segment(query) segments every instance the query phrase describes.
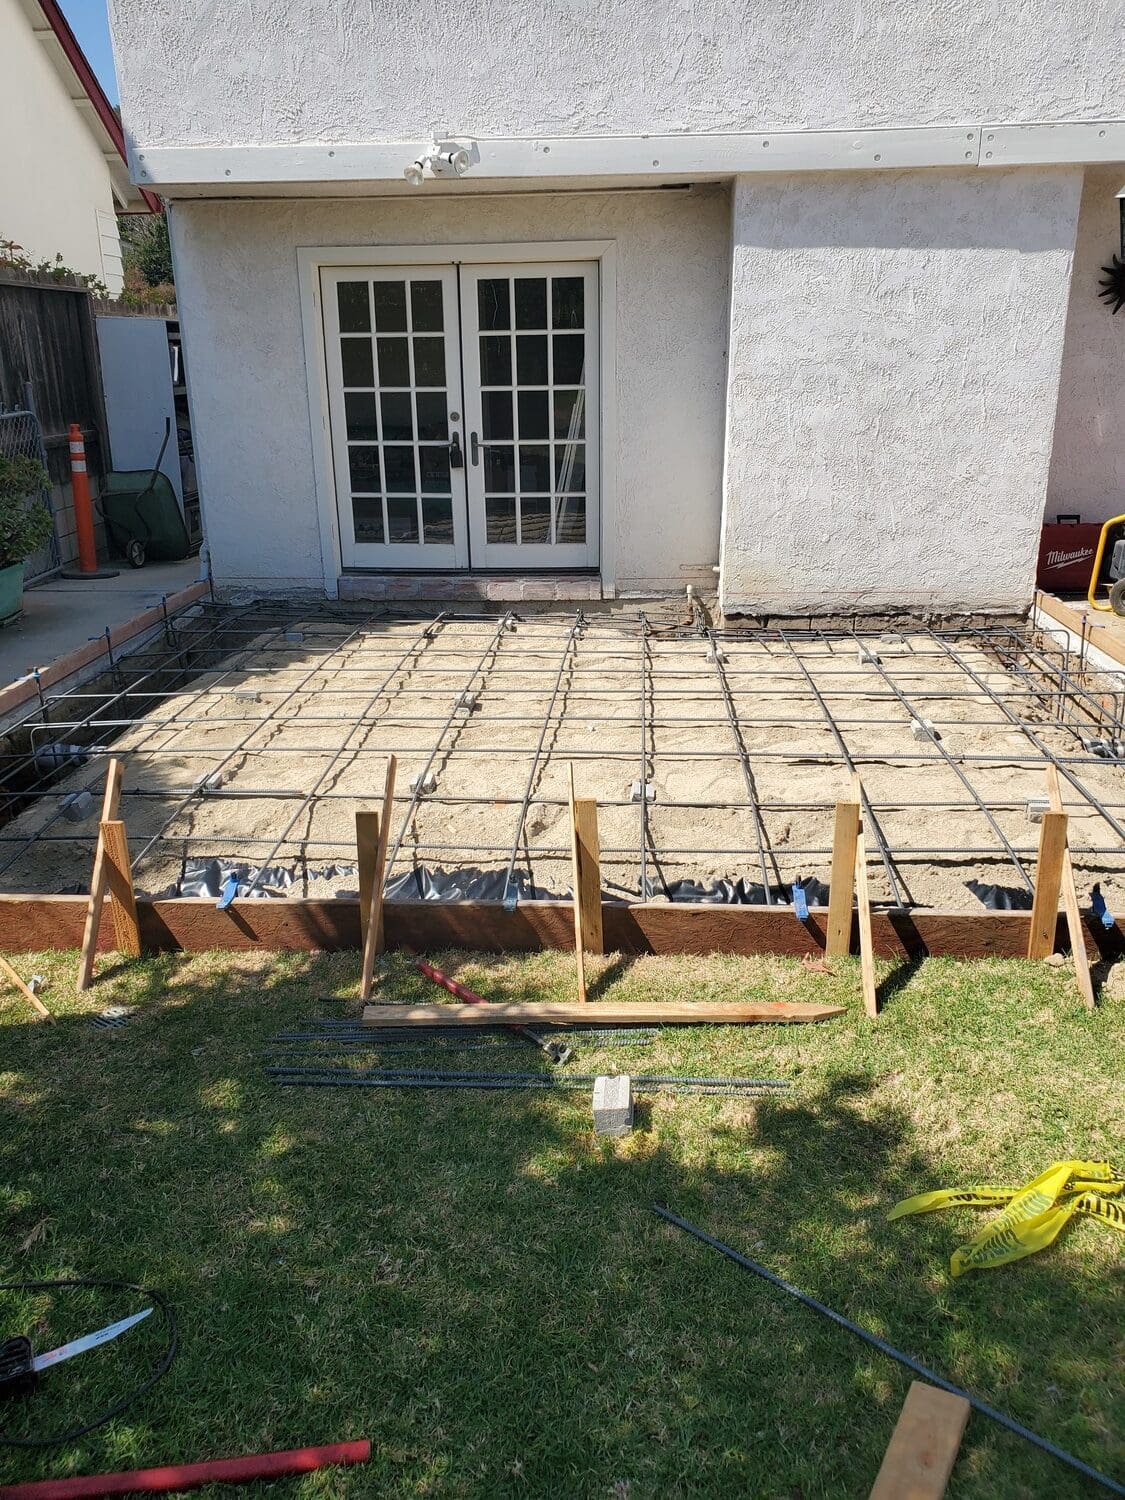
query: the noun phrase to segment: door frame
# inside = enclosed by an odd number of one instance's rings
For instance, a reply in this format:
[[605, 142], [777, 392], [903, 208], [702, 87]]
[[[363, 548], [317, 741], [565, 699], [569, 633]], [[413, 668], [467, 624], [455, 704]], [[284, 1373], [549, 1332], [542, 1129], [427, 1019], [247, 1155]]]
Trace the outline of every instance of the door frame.
[[331, 598], [338, 597], [338, 582], [343, 569], [329, 413], [328, 364], [320, 286], [321, 268], [511, 263], [522, 264], [579, 260], [598, 261], [599, 363], [601, 400], [599, 570], [603, 592], [611, 598], [615, 592], [617, 512], [616, 311], [616, 240], [573, 240], [528, 243], [522, 242], [360, 245], [356, 246], [301, 246], [296, 249], [299, 296], [308, 397], [314, 485], [318, 514], [325, 593]]

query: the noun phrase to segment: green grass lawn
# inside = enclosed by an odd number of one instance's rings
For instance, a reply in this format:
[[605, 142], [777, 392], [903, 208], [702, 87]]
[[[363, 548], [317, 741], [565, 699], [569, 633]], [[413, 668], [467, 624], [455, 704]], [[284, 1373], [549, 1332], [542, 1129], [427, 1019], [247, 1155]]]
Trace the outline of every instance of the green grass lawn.
[[[118, 1277], [162, 1288], [177, 1310], [182, 1349], [169, 1375], [122, 1417], [76, 1444], [37, 1455], [0, 1449], [0, 1481], [181, 1461], [370, 1436], [372, 1463], [280, 1483], [293, 1496], [801, 1497], [866, 1496], [910, 1381], [900, 1367], [654, 1216], [659, 1200], [1098, 1468], [1125, 1480], [1121, 1235], [1078, 1220], [1049, 1251], [1001, 1269], [950, 1280], [949, 1254], [982, 1221], [969, 1210], [886, 1223], [896, 1200], [938, 1186], [1028, 1179], [1057, 1157], [1125, 1159], [1121, 1001], [1087, 1015], [1065, 970], [1030, 964], [933, 960], [889, 974], [882, 1018], [864, 1020], [854, 962], [818, 977], [783, 959], [595, 960], [596, 997], [823, 1000], [847, 1004], [848, 1015], [819, 1026], [669, 1029], [649, 1049], [579, 1052], [572, 1070], [772, 1075], [794, 1082], [786, 1099], [651, 1098], [628, 1139], [595, 1139], [587, 1095], [278, 1088], [263, 1075], [263, 1048], [281, 1025], [318, 1014], [348, 1014], [358, 978], [358, 956], [168, 956], [113, 968], [82, 1001], [74, 998], [75, 955], [20, 960], [48, 976], [57, 1026], [37, 1025], [16, 998], [0, 1000], [1, 1278]], [[28, 1404], [5, 1404], [0, 1419], [17, 1431], [79, 1421], [135, 1379], [162, 1344], [155, 1316], [116, 1343], [54, 1372]], [[1094, 1491], [1071, 1471], [974, 1414], [950, 1486], [953, 1497], [1078, 1497]], [[549, 954], [499, 960], [446, 954], [435, 961], [495, 999], [570, 999], [574, 961]], [[50, 1301], [0, 1293], [0, 1331], [35, 1327], [41, 1349], [136, 1308], [137, 1297], [78, 1294]], [[435, 1000], [439, 992], [393, 957], [381, 987], [386, 998]], [[133, 1022], [118, 1032], [94, 1029], [89, 1018], [108, 1003], [136, 1006]], [[531, 1049], [497, 1054], [502, 1069], [547, 1066]]]

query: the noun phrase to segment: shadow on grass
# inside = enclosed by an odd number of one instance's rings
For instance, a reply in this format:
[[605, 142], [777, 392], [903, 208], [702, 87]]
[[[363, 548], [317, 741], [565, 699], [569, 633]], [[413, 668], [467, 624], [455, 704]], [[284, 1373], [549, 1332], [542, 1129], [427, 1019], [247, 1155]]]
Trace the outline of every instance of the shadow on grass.
[[[948, 1179], [940, 1146], [929, 1146], [910, 1109], [910, 1079], [873, 1069], [863, 1020], [806, 1032], [770, 1062], [800, 1069], [800, 1085], [787, 1100], [647, 1099], [643, 1128], [619, 1143], [594, 1138], [585, 1093], [492, 1094], [277, 1087], [264, 1076], [263, 1049], [277, 1029], [318, 1012], [316, 996], [356, 982], [355, 956], [280, 956], [240, 969], [170, 957], [131, 966], [89, 995], [93, 1011], [112, 1000], [137, 1007], [121, 1032], [95, 1031], [87, 1013], [64, 1013], [56, 1026], [6, 1025], [0, 1144], [5, 1279], [81, 1275], [129, 1278], [165, 1289], [179, 1312], [183, 1352], [167, 1379], [112, 1426], [48, 1456], [0, 1455], [6, 1478], [29, 1478], [371, 1436], [376, 1454], [367, 1468], [296, 1481], [294, 1495], [587, 1496], [847, 1496], [867, 1494], [910, 1379], [900, 1368], [655, 1217], [649, 1207], [658, 1200], [1098, 1466], [1112, 1468], [1113, 1357], [1099, 1351], [1117, 1322], [1118, 1291], [1094, 1259], [1027, 1261], [1015, 1273], [949, 1282], [946, 1265], [957, 1231], [943, 1216], [888, 1226], [885, 1213], [898, 1198]], [[1088, 1494], [1068, 1471], [974, 1416], [954, 1478], [958, 1496]], [[160, 1340], [146, 1329], [56, 1375], [17, 1420], [49, 1425], [104, 1405]], [[771, 1032], [709, 1028], [713, 1072], [761, 1071]], [[42, 1348], [99, 1323], [96, 1306], [57, 1303], [35, 1335]], [[431, 997], [433, 988], [399, 962], [384, 983], [397, 1000]], [[44, 1307], [5, 1299], [4, 1329], [14, 1331]], [[535, 999], [540, 970], [513, 971], [510, 988]], [[531, 1052], [500, 1067], [539, 1068]], [[25, 1253], [16, 1247], [48, 1221]], [[628, 1066], [617, 1052], [598, 1066]]]

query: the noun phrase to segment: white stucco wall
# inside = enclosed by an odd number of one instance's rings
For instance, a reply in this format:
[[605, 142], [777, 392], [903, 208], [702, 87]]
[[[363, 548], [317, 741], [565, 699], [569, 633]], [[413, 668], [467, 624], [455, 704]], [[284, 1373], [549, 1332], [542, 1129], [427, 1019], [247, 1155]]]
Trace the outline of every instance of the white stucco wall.
[[1057, 512], [1079, 512], [1085, 521], [1102, 521], [1125, 511], [1125, 308], [1113, 317], [1110, 306], [1098, 297], [1101, 268], [1121, 253], [1120, 205], [1115, 195], [1125, 186], [1125, 165], [1086, 170], [1072, 278], [1046, 513], [1051, 520]]
[[724, 500], [722, 603], [727, 613], [843, 612], [884, 607], [1018, 609], [1029, 602], [1047, 479], [1082, 176], [1079, 169], [1031, 169], [978, 175], [951, 172], [742, 177], [735, 182], [727, 447]]
[[[16, 240], [33, 259], [53, 260], [58, 252], [72, 269], [104, 280], [112, 293], [121, 291], [120, 251], [110, 173], [93, 134], [68, 95], [46, 52], [35, 36], [18, 0], [0, 0], [0, 211], [0, 237]], [[103, 235], [113, 243], [103, 256]], [[98, 209], [105, 216], [99, 226]]]
[[127, 130], [139, 145], [414, 139], [437, 125], [465, 135], [553, 135], [847, 127], [904, 124], [1113, 118], [1125, 115], [1125, 11], [1100, 0], [950, 0], [938, 6], [919, 0], [674, 0], [661, 6], [616, 0], [492, 0], [484, 6], [437, 0], [424, 8], [405, 0], [372, 5], [318, 0], [110, 0], [117, 66]]
[[729, 193], [717, 186], [685, 192], [504, 196], [469, 201], [185, 202], [175, 204], [170, 217], [206, 532], [217, 582], [320, 588], [323, 579], [296, 259], [296, 247], [614, 240], [617, 254], [616, 372], [603, 371], [603, 389], [612, 386], [617, 402], [618, 447], [605, 458], [617, 466], [616, 577], [620, 589], [679, 587], [687, 581], [710, 580], [717, 557], [721, 502], [729, 258]]

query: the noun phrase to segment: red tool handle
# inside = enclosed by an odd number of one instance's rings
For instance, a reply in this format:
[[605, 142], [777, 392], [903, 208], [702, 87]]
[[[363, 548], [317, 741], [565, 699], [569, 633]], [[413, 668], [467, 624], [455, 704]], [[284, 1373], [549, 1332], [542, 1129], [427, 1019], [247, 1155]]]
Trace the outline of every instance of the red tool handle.
[[476, 1004], [488, 1004], [485, 998], [446, 975], [441, 971], [423, 960], [417, 960], [416, 965], [419, 971], [454, 995], [467, 1003]]
[[188, 1464], [117, 1473], [16, 1484], [0, 1488], [1, 1500], [71, 1500], [133, 1493], [183, 1491], [211, 1482], [237, 1483], [304, 1473], [330, 1465], [360, 1463], [370, 1460], [371, 1445], [368, 1440], [357, 1440], [319, 1447], [309, 1447], [248, 1457], [209, 1460]]

